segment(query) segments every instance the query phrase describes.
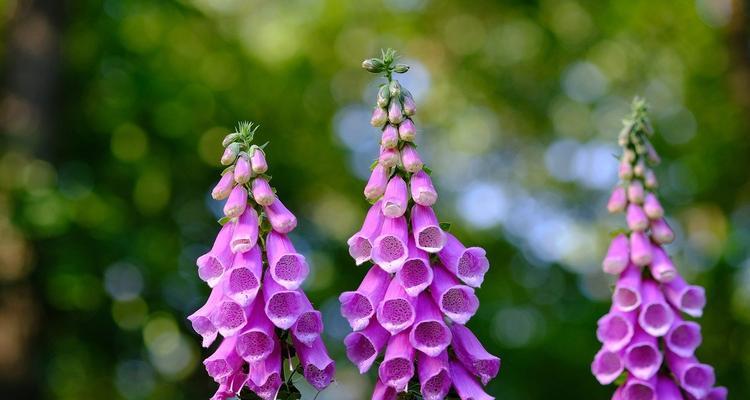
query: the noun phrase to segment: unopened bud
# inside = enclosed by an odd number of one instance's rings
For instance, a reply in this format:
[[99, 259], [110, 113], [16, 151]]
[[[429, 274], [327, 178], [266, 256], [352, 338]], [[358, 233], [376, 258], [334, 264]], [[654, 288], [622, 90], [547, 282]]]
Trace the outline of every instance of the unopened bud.
[[392, 80], [389, 84], [389, 89], [390, 95], [393, 99], [398, 98], [401, 94], [401, 86], [397, 80]]
[[372, 59], [367, 59], [362, 62], [362, 67], [368, 71], [374, 73], [378, 73], [383, 71], [385, 66], [382, 60], [375, 58], [370, 58]]
[[237, 157], [239, 153], [240, 149], [240, 144], [235, 142], [228, 145], [225, 150], [221, 158], [221, 165], [229, 165], [233, 163]]
[[390, 97], [388, 85], [382, 85], [379, 90], [377, 96], [377, 105], [382, 108], [384, 109], [388, 106], [390, 99]]
[[227, 147], [228, 146], [239, 138], [240, 134], [236, 132], [226, 135], [222, 142], [223, 147]]
[[260, 147], [255, 147], [252, 152], [250, 157], [250, 161], [253, 173], [257, 174], [261, 174], [265, 173], [268, 169], [268, 165], [266, 160], [264, 151]]
[[398, 99], [394, 98], [389, 106], [388, 113], [388, 119], [391, 123], [396, 124], [400, 124], [403, 120], [403, 114], [401, 105]]
[[247, 183], [250, 179], [252, 174], [250, 165], [249, 156], [245, 152], [241, 152], [238, 156], [234, 171], [234, 178], [237, 183], [242, 184]]
[[386, 123], [388, 119], [388, 115], [385, 109], [380, 107], [376, 107], [373, 111], [371, 118], [370, 123], [373, 127], [380, 128]]
[[416, 112], [416, 104], [411, 93], [404, 89], [402, 90], [404, 95], [403, 98], [403, 107], [404, 113], [408, 116], [413, 116]]
[[404, 73], [408, 71], [410, 67], [408, 65], [404, 64], [397, 64], [393, 69], [394, 72], [399, 73]]

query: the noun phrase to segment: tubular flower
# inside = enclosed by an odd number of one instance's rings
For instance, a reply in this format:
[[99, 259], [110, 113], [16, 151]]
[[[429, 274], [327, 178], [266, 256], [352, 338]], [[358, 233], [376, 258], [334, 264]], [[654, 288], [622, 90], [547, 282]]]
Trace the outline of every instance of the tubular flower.
[[263, 148], [251, 144], [255, 130], [250, 122], [239, 123], [238, 131], [227, 136], [223, 144], [227, 148], [221, 161], [228, 166], [212, 194], [215, 199], [226, 199], [225, 216], [219, 221], [222, 226], [211, 249], [197, 260], [198, 276], [212, 288], [208, 301], [188, 318], [194, 330], [203, 337], [202, 347], [210, 347], [219, 335], [223, 337], [213, 353], [204, 362], [207, 372], [220, 386], [212, 399], [228, 399], [238, 396], [245, 387], [263, 399], [273, 399], [287, 391], [299, 393], [291, 381], [291, 372], [284, 380], [283, 358], [297, 354], [299, 371], [315, 389], [324, 390], [334, 378], [335, 363], [329, 356], [321, 338], [323, 327], [320, 311], [315, 310], [300, 287], [310, 271], [304, 256], [297, 252], [287, 234], [297, 226], [296, 217], [279, 201], [264, 174], [268, 169]]
[[[482, 388], [499, 373], [500, 359], [490, 354], [466, 325], [480, 305], [474, 291], [483, 283], [489, 264], [485, 251], [478, 247], [466, 247], [454, 236], [444, 231], [432, 207], [439, 198], [431, 178], [413, 142], [417, 136], [413, 117], [417, 109], [411, 94], [392, 78], [392, 73], [405, 72], [409, 67], [393, 64], [394, 52], [388, 49], [382, 59], [367, 60], [362, 66], [383, 65], [376, 72], [384, 72], [389, 82], [381, 85], [373, 118], [374, 126], [381, 128], [381, 151], [364, 192], [371, 205], [360, 230], [348, 240], [350, 254], [358, 266], [370, 261], [371, 265], [358, 289], [340, 294], [341, 312], [353, 330], [344, 340], [347, 356], [363, 375], [375, 365], [377, 380], [372, 399], [396, 399], [401, 392], [419, 391], [424, 399], [437, 400], [452, 396], [467, 399], [493, 399]], [[614, 264], [628, 262], [628, 245], [626, 240], [613, 252]]]
[[685, 320], [685, 316], [701, 317], [705, 301], [705, 293], [702, 287], [690, 285], [680, 276], [663, 245], [674, 240], [674, 234], [664, 218], [664, 212], [656, 193], [657, 182], [652, 168], [660, 160], [649, 140], [653, 132], [646, 113], [646, 103], [637, 97], [633, 104], [633, 112], [620, 134], [619, 143], [623, 151], [619, 166], [621, 182], [613, 192], [608, 203], [608, 210], [613, 213], [624, 212], [628, 231], [614, 236], [602, 264], [604, 272], [617, 276], [610, 312], [598, 320], [597, 337], [603, 346], [595, 356], [591, 368], [593, 374], [601, 384], [606, 385], [617, 381], [623, 383], [616, 389], [613, 399], [650, 399], [657, 400], [726, 398], [726, 388], [715, 386], [714, 368], [698, 361], [695, 353], [701, 342], [701, 328], [697, 322]]

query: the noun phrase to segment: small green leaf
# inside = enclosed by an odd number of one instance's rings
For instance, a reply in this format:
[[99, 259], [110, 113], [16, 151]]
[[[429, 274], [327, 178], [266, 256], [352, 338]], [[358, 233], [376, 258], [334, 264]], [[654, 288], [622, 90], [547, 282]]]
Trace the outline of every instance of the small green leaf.
[[370, 165], [369, 170], [372, 171], [373, 171], [378, 164], [379, 160], [375, 159], [377, 160], [374, 160], [372, 164]]
[[452, 224], [449, 222], [441, 222], [439, 225], [441, 230], [446, 231], [446, 232], [450, 231]]
[[223, 226], [224, 225], [232, 220], [232, 218], [228, 216], [224, 216], [218, 220], [218, 223]]
[[423, 166], [422, 168], [424, 172], [428, 174], [429, 175], [433, 174], [432, 173], [432, 170], [428, 167], [427, 166]]

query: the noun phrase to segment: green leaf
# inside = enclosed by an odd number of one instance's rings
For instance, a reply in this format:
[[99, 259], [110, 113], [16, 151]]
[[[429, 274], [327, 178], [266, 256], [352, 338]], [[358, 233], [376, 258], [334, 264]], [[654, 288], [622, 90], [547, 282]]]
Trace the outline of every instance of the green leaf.
[[228, 216], [224, 216], [218, 220], [218, 223], [223, 226], [224, 225], [232, 220], [232, 218]]
[[450, 231], [452, 224], [449, 222], [441, 222], [439, 225], [441, 230], [448, 232]]
[[373, 171], [378, 164], [379, 160], [377, 158], [376, 161], [375, 159], [371, 165], [370, 164], [369, 170], [372, 171]]
[[428, 174], [429, 175], [433, 174], [432, 173], [432, 170], [428, 167], [427, 166], [423, 166], [422, 168], [424, 172]]

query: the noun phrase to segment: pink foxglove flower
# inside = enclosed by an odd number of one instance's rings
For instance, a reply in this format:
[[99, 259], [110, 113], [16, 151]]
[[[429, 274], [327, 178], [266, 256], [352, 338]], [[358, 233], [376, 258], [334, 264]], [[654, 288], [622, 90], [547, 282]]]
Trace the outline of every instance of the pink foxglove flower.
[[203, 337], [202, 347], [210, 347], [220, 335], [221, 341], [204, 363], [207, 373], [220, 385], [211, 400], [224, 400], [238, 396], [245, 387], [263, 399], [276, 399], [281, 391], [298, 392], [290, 378], [292, 372], [282, 370], [283, 358], [297, 354], [303, 377], [315, 388], [323, 391], [333, 380], [335, 365], [328, 355], [321, 338], [323, 326], [320, 312], [315, 310], [300, 287], [310, 271], [304, 256], [296, 251], [288, 234], [297, 226], [297, 219], [275, 195], [264, 174], [268, 168], [263, 150], [255, 145], [248, 147], [255, 131], [251, 123], [241, 123], [237, 132], [229, 135], [224, 143], [226, 149], [221, 162], [229, 166], [212, 192], [214, 199], [225, 199], [223, 224], [211, 249], [197, 260], [198, 274], [212, 289], [208, 301], [188, 318], [194, 330]]
[[[365, 60], [365, 69], [385, 72], [389, 82], [381, 86], [372, 120], [374, 126], [382, 128], [381, 151], [365, 189], [365, 197], [372, 203], [361, 229], [348, 240], [349, 251], [357, 266], [371, 260], [372, 265], [357, 290], [340, 294], [341, 312], [353, 330], [344, 340], [347, 356], [363, 374], [377, 365], [377, 379], [372, 399], [396, 399], [401, 392], [419, 390], [423, 399], [440, 400], [453, 393], [464, 399], [492, 399], [483, 388], [499, 373], [500, 359], [490, 354], [466, 325], [480, 305], [475, 291], [482, 283], [490, 266], [485, 251], [478, 247], [467, 247], [451, 234], [444, 231], [433, 208], [438, 199], [438, 193], [414, 143], [417, 131], [412, 117], [416, 111], [414, 99], [408, 91], [392, 78], [392, 73], [405, 72], [409, 67], [393, 64], [394, 51], [389, 50], [383, 54], [384, 60]], [[629, 262], [629, 242], [625, 237], [616, 256], [623, 270]], [[623, 319], [626, 323], [635, 323], [634, 316]], [[623, 190], [623, 204], [627, 201]]]
[[603, 263], [604, 272], [618, 276], [612, 298], [612, 309], [598, 321], [597, 336], [602, 345], [591, 366], [592, 373], [601, 384], [606, 385], [617, 381], [622, 383], [615, 391], [613, 399], [726, 399], [727, 388], [715, 387], [715, 375], [712, 367], [698, 361], [695, 354], [702, 340], [700, 324], [684, 317], [700, 317], [706, 302], [704, 289], [698, 286], [689, 285], [678, 272], [664, 245], [673, 241], [675, 235], [664, 218], [664, 210], [657, 197], [655, 174], [651, 168], [659, 162], [659, 158], [649, 140], [651, 133], [645, 103], [637, 98], [633, 104], [633, 114], [626, 122], [618, 143], [624, 148], [619, 168], [621, 182], [610, 197], [607, 208], [611, 212], [625, 212], [628, 232], [619, 234], [613, 239]]

